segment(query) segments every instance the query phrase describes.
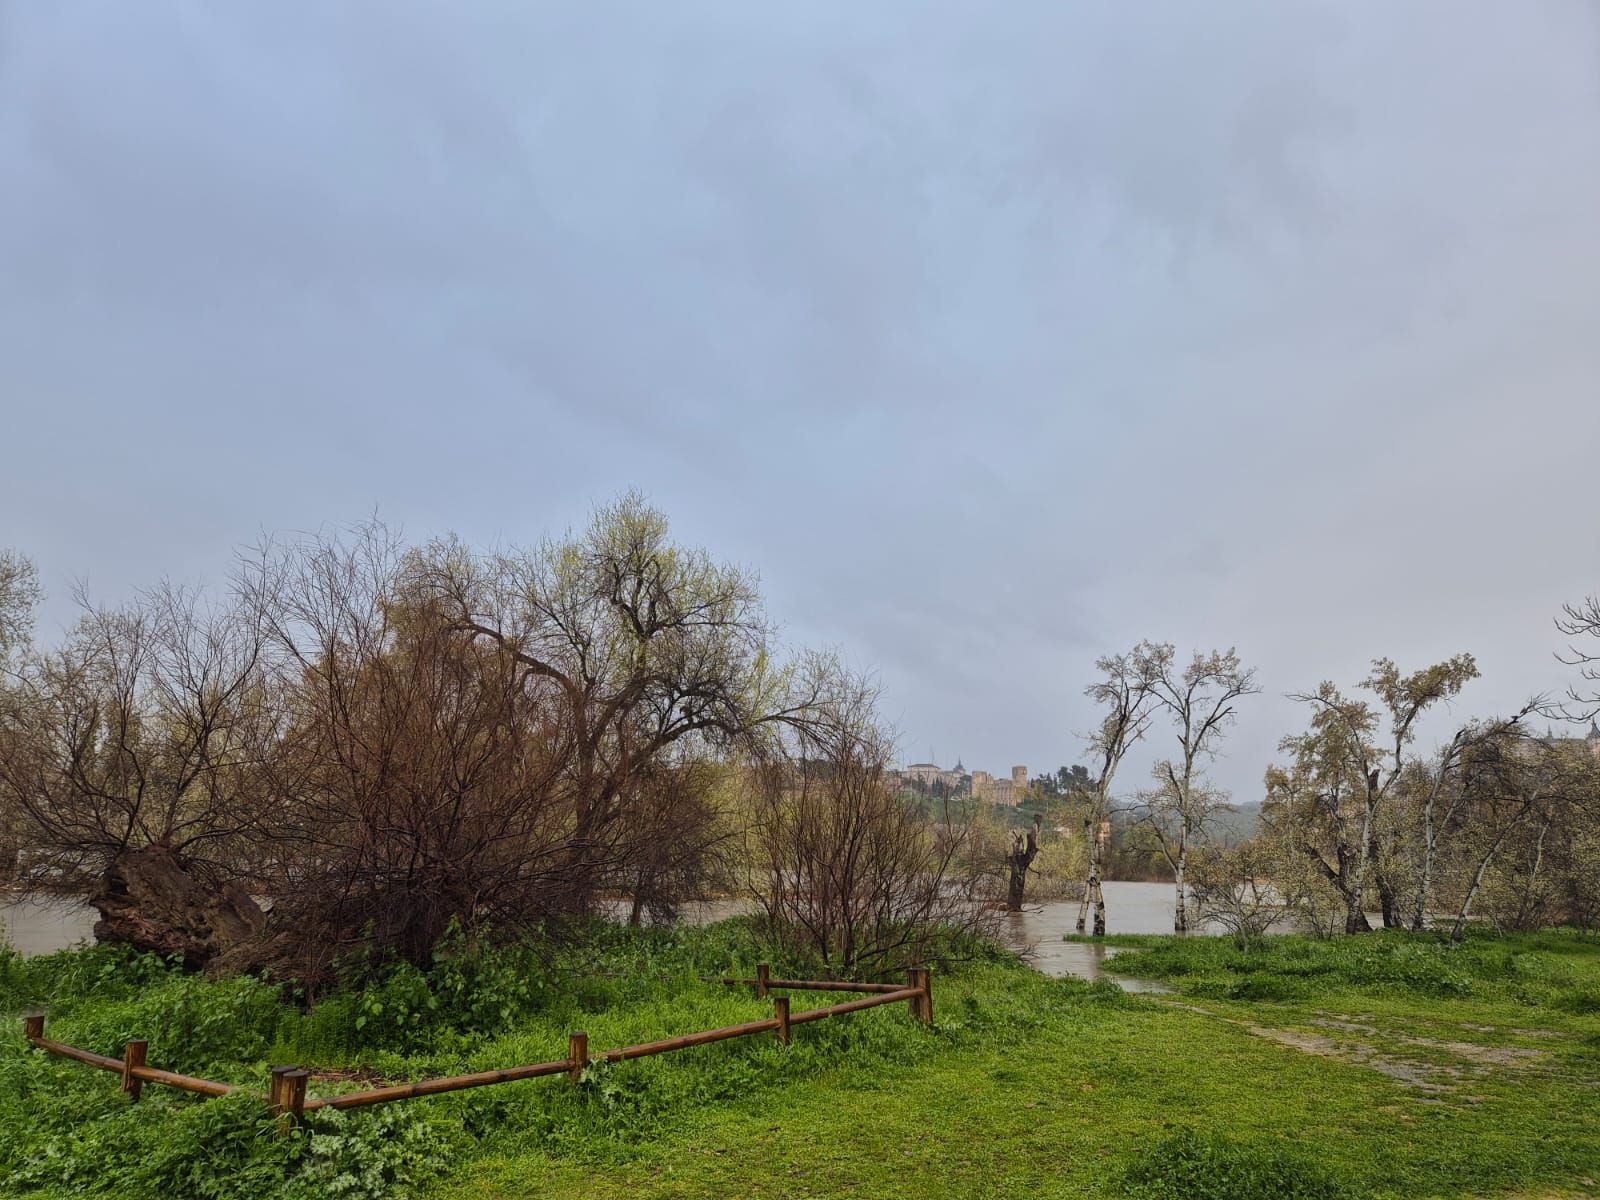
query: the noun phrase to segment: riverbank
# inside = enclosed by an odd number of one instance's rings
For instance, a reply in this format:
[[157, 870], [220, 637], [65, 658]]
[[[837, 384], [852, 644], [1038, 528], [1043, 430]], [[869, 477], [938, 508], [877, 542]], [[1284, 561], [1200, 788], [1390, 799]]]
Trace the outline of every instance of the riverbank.
[[[792, 1047], [754, 1038], [592, 1071], [580, 1087], [540, 1079], [315, 1120], [309, 1137], [278, 1139], [257, 1100], [196, 1101], [155, 1087], [133, 1108], [108, 1075], [25, 1051], [10, 1020], [0, 1041], [0, 1191], [13, 1195], [233, 1196], [618, 1197], [1001, 1197], [1381, 1197], [1594, 1194], [1600, 1157], [1600, 941], [1567, 935], [1475, 940], [1455, 951], [1424, 938], [1382, 936], [1326, 942], [1276, 937], [1252, 957], [1217, 939], [1123, 938], [1111, 969], [1159, 980], [1177, 994], [1147, 998], [1072, 979], [1054, 980], [993, 955], [946, 970], [935, 983], [937, 1030], [927, 1033], [895, 1007], [798, 1028]], [[256, 980], [208, 982], [103, 949], [0, 964], [0, 1008], [49, 1001], [52, 1028], [67, 1040], [113, 1055], [128, 1036], [151, 1036], [150, 1061], [261, 1087], [269, 1061], [315, 1067], [314, 1092], [548, 1058], [575, 1026], [602, 1045], [763, 1017], [769, 1008], [744, 991], [700, 984], [692, 975], [749, 966], [762, 951], [743, 921], [694, 930], [594, 930], [582, 954], [447, 956], [429, 972], [400, 972], [381, 986], [333, 996], [308, 1015]]]

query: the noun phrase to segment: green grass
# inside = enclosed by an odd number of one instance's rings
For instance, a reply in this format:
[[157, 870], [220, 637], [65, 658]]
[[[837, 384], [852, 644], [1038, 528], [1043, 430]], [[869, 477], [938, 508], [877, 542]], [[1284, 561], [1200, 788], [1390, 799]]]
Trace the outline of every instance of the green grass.
[[[152, 1087], [136, 1108], [117, 1095], [114, 1076], [26, 1052], [10, 1033], [0, 1048], [0, 1185], [19, 1195], [166, 1195], [514, 1197], [941, 1197], [1334, 1198], [1600, 1195], [1600, 1011], [1600, 941], [1558, 934], [1472, 941], [1454, 951], [1424, 938], [1274, 939], [1249, 955], [1218, 939], [1125, 938], [1114, 968], [1167, 981], [1176, 996], [1127, 997], [1110, 986], [1048, 980], [996, 957], [936, 977], [937, 1030], [920, 1029], [898, 1005], [797, 1028], [791, 1048], [757, 1037], [594, 1070], [579, 1089], [560, 1078], [529, 1081], [321, 1119], [296, 1138], [275, 1138], [258, 1104], [197, 1102]], [[767, 1015], [769, 1007], [744, 991], [697, 984], [691, 974], [749, 967], [761, 953], [748, 926], [736, 922], [673, 936], [592, 930], [581, 954], [464, 956], [333, 1000], [304, 1016], [263, 985], [194, 981], [146, 961], [95, 951], [29, 963], [0, 958], [0, 1004], [16, 1007], [51, 992], [52, 1029], [109, 1054], [134, 1025], [162, 1018], [177, 1032], [151, 1061], [261, 1083], [268, 1060], [362, 1067], [392, 1078], [560, 1057], [568, 1028], [585, 1027], [595, 1048]], [[626, 982], [593, 978], [594, 969], [628, 971]]]

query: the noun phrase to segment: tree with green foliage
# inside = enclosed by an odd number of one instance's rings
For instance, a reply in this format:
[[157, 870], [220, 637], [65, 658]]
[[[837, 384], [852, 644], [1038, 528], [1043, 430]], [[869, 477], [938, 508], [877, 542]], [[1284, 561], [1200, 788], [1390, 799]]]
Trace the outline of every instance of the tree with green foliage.
[[728, 754], [746, 750], [777, 724], [804, 723], [818, 710], [820, 677], [777, 666], [773, 633], [751, 574], [671, 541], [665, 516], [632, 493], [616, 504], [600, 508], [583, 534], [481, 557], [452, 545], [433, 555], [429, 584], [442, 598], [460, 635], [496, 647], [520, 665], [528, 689], [537, 690], [571, 735], [571, 762], [560, 783], [569, 794], [574, 824], [567, 868], [580, 909], [604, 880], [611, 851], [609, 832], [619, 826], [638, 772], [675, 754]]
[[[1415, 737], [1417, 721], [1431, 708], [1455, 696], [1478, 672], [1471, 654], [1463, 654], [1404, 676], [1388, 658], [1376, 659], [1363, 687], [1372, 692], [1388, 721], [1387, 739], [1379, 742], [1380, 707], [1345, 695], [1331, 682], [1323, 682], [1316, 691], [1292, 696], [1312, 710], [1307, 733], [1285, 737], [1279, 748], [1291, 757], [1287, 767], [1272, 766], [1267, 773], [1268, 804], [1286, 829], [1292, 830], [1295, 847], [1341, 896], [1345, 909], [1345, 933], [1370, 929], [1364, 904], [1378, 858], [1378, 824], [1408, 764], [1407, 751]], [[1376, 880], [1386, 925], [1400, 925], [1399, 903], [1393, 880], [1379, 870]]]
[[0, 665], [4, 664], [10, 654], [27, 643], [33, 626], [33, 612], [41, 597], [36, 568], [30, 559], [14, 551], [0, 549]]

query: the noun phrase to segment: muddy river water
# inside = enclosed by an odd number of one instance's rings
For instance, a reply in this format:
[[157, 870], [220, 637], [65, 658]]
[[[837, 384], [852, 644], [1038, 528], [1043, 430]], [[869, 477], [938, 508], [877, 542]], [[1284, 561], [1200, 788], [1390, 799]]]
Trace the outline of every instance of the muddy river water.
[[[1079, 905], [1075, 902], [1030, 905], [1029, 911], [1005, 916], [1005, 938], [1013, 947], [1027, 954], [1034, 967], [1051, 976], [1070, 975], [1092, 980], [1101, 977], [1104, 961], [1116, 952], [1114, 947], [1062, 940], [1074, 930]], [[0, 898], [0, 938], [27, 955], [47, 953], [91, 939], [96, 912], [77, 901], [24, 895]], [[1172, 930], [1174, 895], [1171, 884], [1108, 881], [1104, 885], [1109, 933], [1166, 933]], [[686, 906], [682, 917], [697, 924], [718, 919], [746, 910], [739, 901], [713, 901]], [[1124, 978], [1118, 982], [1130, 990], [1144, 990], [1152, 985]]]

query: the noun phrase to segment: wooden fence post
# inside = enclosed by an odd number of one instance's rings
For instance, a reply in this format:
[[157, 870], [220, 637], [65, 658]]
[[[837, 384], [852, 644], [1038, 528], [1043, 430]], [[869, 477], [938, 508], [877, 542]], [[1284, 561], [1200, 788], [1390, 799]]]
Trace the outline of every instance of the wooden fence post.
[[273, 1116], [281, 1118], [287, 1110], [287, 1098], [286, 1076], [294, 1068], [290, 1066], [275, 1066], [270, 1069], [270, 1079], [268, 1093], [269, 1109]]
[[300, 1123], [304, 1117], [304, 1107], [308, 1082], [311, 1072], [303, 1068], [295, 1068], [287, 1073], [285, 1077], [286, 1098], [288, 1109], [288, 1116], [291, 1126]]
[[770, 976], [770, 967], [768, 963], [763, 962], [758, 964], [757, 973], [756, 994], [757, 998], [766, 998], [769, 990], [768, 983]]
[[146, 1040], [131, 1040], [126, 1044], [123, 1059], [122, 1089], [130, 1098], [135, 1103], [140, 1099], [143, 1081], [133, 1073], [134, 1068], [145, 1066], [148, 1044]]
[[272, 1067], [268, 1096], [270, 1110], [277, 1119], [280, 1132], [286, 1132], [303, 1119], [306, 1090], [310, 1070], [289, 1066]]
[[23, 1017], [24, 1034], [29, 1040], [42, 1039], [43, 1035], [45, 1016], [43, 1012], [28, 1013]]
[[573, 1084], [581, 1084], [582, 1072], [589, 1063], [587, 1032], [583, 1031], [575, 1031], [569, 1034], [569, 1078]]
[[778, 996], [773, 998], [774, 1014], [779, 1024], [776, 1031], [779, 1041], [785, 1045], [789, 1045], [791, 1040], [790, 1011], [790, 998], [786, 996]]
[[931, 971], [927, 968], [910, 968], [908, 972], [908, 986], [919, 990], [920, 994], [911, 998], [908, 1003], [912, 1016], [928, 1026], [933, 1024], [933, 1009], [931, 991]]

